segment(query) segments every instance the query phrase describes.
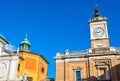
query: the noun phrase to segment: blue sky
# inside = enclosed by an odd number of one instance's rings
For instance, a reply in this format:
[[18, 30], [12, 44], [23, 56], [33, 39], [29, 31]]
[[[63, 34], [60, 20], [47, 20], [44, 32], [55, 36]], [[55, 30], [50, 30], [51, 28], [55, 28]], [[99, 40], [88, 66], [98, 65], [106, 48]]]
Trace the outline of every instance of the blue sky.
[[14, 49], [18, 48], [20, 43], [25, 37], [26, 33], [28, 34], [28, 38], [31, 43], [31, 52], [33, 52], [41, 54], [45, 57], [47, 61], [49, 61], [48, 73], [48, 77], [50, 77], [54, 78], [55, 76], [55, 61], [53, 57], [56, 55], [56, 52], [62, 52], [66, 50], [66, 49], [73, 50], [84, 50], [90, 48], [90, 31], [88, 23], [88, 19], [92, 18], [93, 14], [94, 5], [97, 4], [100, 10], [100, 14], [108, 18], [108, 28], [110, 40], [110, 44], [111, 46], [120, 47], [120, 7], [120, 1], [118, 0], [0, 0], [0, 35], [2, 35], [9, 41], [12, 46], [13, 44], [12, 48]]

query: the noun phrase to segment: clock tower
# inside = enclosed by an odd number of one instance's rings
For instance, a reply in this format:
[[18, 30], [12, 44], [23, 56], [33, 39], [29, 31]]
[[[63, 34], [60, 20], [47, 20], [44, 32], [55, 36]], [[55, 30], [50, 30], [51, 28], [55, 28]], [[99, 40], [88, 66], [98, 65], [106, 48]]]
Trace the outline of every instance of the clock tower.
[[109, 49], [109, 45], [110, 47], [109, 42], [108, 32], [107, 25], [107, 21], [108, 19], [104, 17], [100, 16], [99, 12], [99, 8], [98, 10], [97, 5], [94, 10], [94, 14], [93, 19], [92, 17], [89, 21], [90, 28], [90, 32], [91, 40], [90, 39], [91, 43], [91, 46], [92, 50], [101, 49], [105, 49], [103, 48], [108, 49]]

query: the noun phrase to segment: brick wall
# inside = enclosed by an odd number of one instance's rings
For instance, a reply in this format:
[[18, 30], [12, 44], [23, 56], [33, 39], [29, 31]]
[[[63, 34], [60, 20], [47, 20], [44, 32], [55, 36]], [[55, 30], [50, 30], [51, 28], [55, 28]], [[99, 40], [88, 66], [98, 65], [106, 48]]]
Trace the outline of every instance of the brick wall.
[[[107, 69], [105, 71], [105, 75], [104, 72], [100, 71], [98, 71], [103, 73], [99, 73], [100, 77], [106, 77], [106, 76], [108, 77], [109, 75], [106, 75], [106, 73], [108, 70], [109, 68], [109, 71], [111, 81], [119, 81], [120, 79], [119, 72], [120, 74], [120, 60], [116, 57], [120, 57], [120, 56], [95, 56], [93, 57], [89, 57], [89, 59], [85, 60], [87, 59], [80, 61], [65, 61], [65, 64], [64, 61], [62, 61], [58, 63], [56, 61], [56, 81], [74, 81], [75, 79], [75, 72], [74, 68], [76, 67], [80, 67], [81, 69], [82, 75], [81, 73], [82, 79], [82, 81], [97, 81], [98, 76], [98, 72], [97, 68], [102, 68], [105, 69], [103, 68]], [[80, 57], [79, 59], [81, 59]], [[104, 79], [103, 81], [105, 81]]]

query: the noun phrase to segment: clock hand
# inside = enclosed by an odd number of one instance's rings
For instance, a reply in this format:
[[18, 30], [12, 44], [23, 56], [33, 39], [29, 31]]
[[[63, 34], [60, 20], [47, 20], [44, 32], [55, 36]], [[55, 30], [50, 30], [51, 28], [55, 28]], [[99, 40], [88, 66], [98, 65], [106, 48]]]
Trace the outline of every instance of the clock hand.
[[100, 33], [100, 31], [96, 31], [96, 33]]

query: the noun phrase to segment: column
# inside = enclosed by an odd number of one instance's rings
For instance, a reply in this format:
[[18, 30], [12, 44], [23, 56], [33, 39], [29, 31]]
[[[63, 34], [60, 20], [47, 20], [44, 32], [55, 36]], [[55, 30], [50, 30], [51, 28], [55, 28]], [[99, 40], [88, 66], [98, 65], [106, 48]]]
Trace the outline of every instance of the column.
[[10, 64], [9, 73], [8, 80], [18, 80], [17, 73], [18, 66], [18, 62], [19, 56], [17, 54], [16, 56], [12, 56], [11, 59]]
[[109, 68], [107, 66], [106, 71], [106, 79], [109, 80], [110, 80]]
[[97, 68], [97, 80], [100, 80], [100, 68]]

